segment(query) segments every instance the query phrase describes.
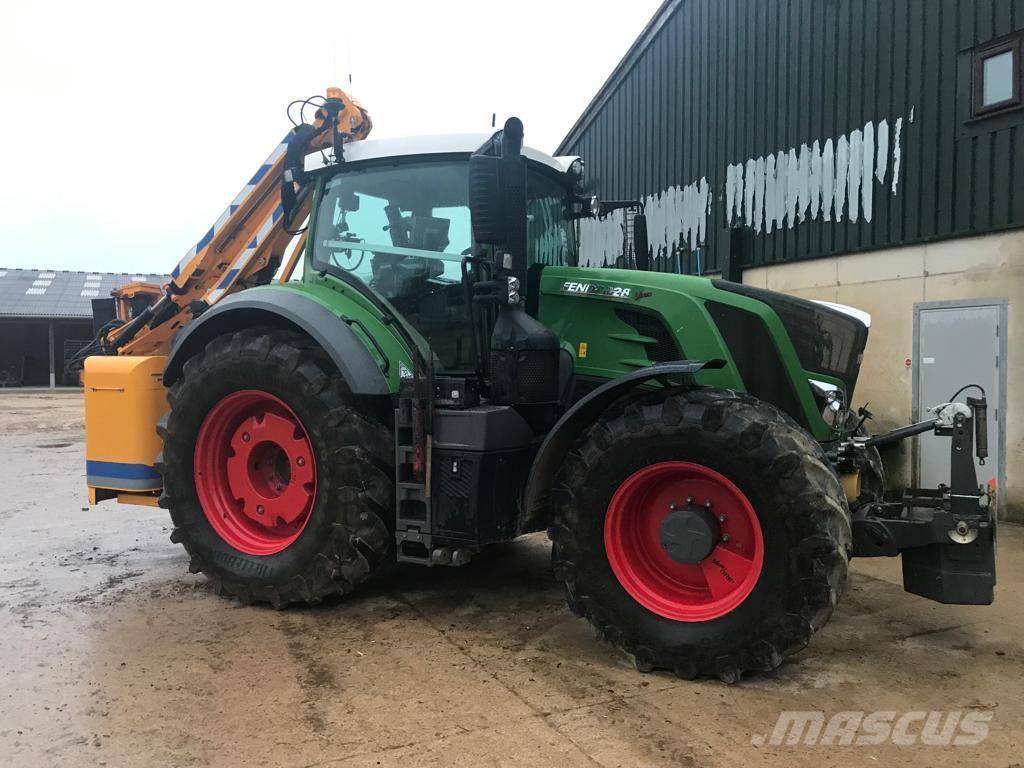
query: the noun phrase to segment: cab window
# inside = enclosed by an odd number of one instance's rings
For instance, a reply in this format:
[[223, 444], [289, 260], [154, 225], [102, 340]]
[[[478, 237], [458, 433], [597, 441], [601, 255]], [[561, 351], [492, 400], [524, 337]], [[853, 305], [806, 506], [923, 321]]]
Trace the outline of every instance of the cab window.
[[[473, 251], [468, 195], [468, 162], [462, 160], [409, 163], [344, 171], [326, 181], [313, 232], [313, 268], [346, 273], [363, 282], [396, 307], [427, 340], [445, 369], [468, 370], [471, 339], [461, 276], [461, 261]], [[575, 239], [572, 224], [564, 219], [565, 190], [555, 178], [532, 170], [528, 180], [527, 232], [529, 262], [553, 265], [575, 264]]]
[[314, 229], [313, 267], [344, 272], [365, 283], [394, 306], [422, 334], [446, 370], [468, 370], [470, 345], [468, 317], [461, 280], [461, 261], [472, 250], [466, 163], [432, 162], [345, 172], [327, 180]]

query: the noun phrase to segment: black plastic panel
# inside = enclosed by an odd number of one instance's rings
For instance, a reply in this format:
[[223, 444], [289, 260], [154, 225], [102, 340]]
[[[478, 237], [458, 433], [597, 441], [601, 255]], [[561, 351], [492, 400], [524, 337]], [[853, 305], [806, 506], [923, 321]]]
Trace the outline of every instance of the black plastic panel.
[[708, 301], [706, 307], [723, 338], [735, 363], [746, 390], [751, 395], [774, 405], [784, 411], [800, 424], [807, 427], [807, 421], [792, 382], [780, 357], [771, 335], [762, 318], [756, 314], [730, 305]]
[[841, 379], [846, 386], [847, 393], [852, 393], [858, 375], [863, 353], [867, 343], [868, 329], [859, 321], [842, 313], [817, 303], [784, 294], [721, 280], [714, 280], [714, 287], [762, 301], [774, 310], [784, 325], [804, 369], [810, 372], [818, 372]]
[[435, 411], [433, 443], [436, 449], [490, 451], [525, 447], [533, 440], [533, 432], [519, 413], [510, 406], [480, 405], [475, 407], [455, 410], [439, 409]]
[[532, 446], [516, 450], [483, 452], [469, 451], [435, 450], [433, 455], [432, 540], [438, 546], [446, 544], [476, 546], [511, 539], [519, 534], [519, 502], [534, 452]]

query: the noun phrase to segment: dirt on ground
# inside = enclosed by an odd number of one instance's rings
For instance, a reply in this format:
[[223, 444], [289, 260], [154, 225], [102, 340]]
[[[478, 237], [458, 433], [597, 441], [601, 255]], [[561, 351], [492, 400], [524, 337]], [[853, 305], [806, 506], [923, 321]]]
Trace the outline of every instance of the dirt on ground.
[[[570, 615], [550, 571], [547, 537], [532, 536], [494, 550], [463, 568], [400, 568], [353, 596], [320, 606], [282, 611], [241, 605], [213, 595], [202, 576], [188, 575], [185, 552], [168, 540], [169, 524], [164, 510], [106, 502], [90, 509], [85, 492], [80, 394], [0, 394], [0, 764], [24, 766], [665, 766], [680, 767], [921, 765], [1021, 766], [1024, 713], [1024, 531], [1006, 524], [1000, 529], [998, 594], [992, 607], [940, 606], [902, 591], [897, 561], [857, 561], [837, 614], [812, 643], [775, 673], [748, 677], [732, 687], [715, 680], [684, 682], [664, 673], [639, 674], [621, 654], [594, 639], [586, 624]], [[890, 713], [889, 722], [907, 721], [902, 734], [884, 732], [875, 744], [859, 729], [853, 743], [785, 744], [771, 737], [781, 712], [816, 712], [827, 724], [836, 713]], [[924, 726], [929, 711], [972, 720], [988, 733], [979, 743], [941, 746]]]

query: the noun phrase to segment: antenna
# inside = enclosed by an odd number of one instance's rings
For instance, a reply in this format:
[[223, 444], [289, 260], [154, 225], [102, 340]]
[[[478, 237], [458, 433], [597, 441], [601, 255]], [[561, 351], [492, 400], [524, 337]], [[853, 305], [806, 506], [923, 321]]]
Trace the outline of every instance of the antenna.
[[350, 39], [347, 46], [348, 62], [348, 86], [349, 94], [353, 95], [353, 88], [352, 84], [353, 80], [352, 75], [352, 43]]
[[496, 127], [496, 113], [492, 113], [491, 127], [493, 128]]

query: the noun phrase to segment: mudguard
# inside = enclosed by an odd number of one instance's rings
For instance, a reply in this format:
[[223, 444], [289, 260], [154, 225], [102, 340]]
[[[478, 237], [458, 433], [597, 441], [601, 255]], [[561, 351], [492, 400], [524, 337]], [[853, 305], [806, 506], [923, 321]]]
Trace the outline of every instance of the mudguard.
[[562, 416], [548, 434], [537, 453], [532, 464], [523, 500], [524, 530], [530, 530], [538, 519], [543, 519], [547, 506], [548, 494], [565, 456], [585, 429], [605, 410], [623, 396], [652, 380], [665, 380], [670, 377], [689, 376], [705, 368], [718, 369], [725, 366], [725, 360], [714, 359], [706, 361], [688, 360], [652, 365], [611, 380], [592, 391], [572, 405]]
[[164, 386], [171, 386], [180, 376], [185, 362], [204, 348], [209, 341], [221, 334], [259, 325], [296, 329], [308, 335], [328, 354], [354, 395], [389, 395], [390, 391], [381, 368], [348, 324], [340, 317], [316, 301], [296, 292], [270, 289], [253, 289], [224, 298], [188, 325], [176, 338], [169, 355], [163, 377]]

